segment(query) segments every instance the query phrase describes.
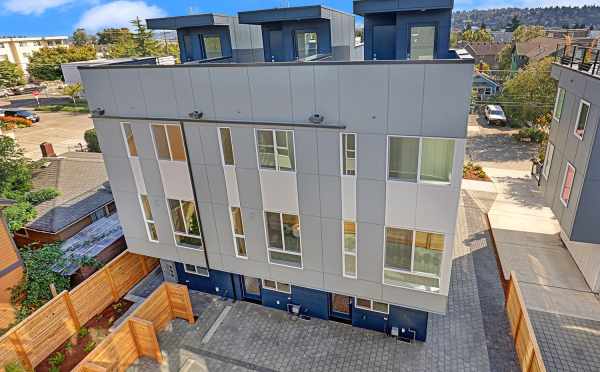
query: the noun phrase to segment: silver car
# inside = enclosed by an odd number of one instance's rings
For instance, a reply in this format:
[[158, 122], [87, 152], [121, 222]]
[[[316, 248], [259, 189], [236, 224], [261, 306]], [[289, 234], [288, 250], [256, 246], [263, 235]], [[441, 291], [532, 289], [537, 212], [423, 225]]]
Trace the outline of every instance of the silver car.
[[501, 106], [497, 105], [486, 105], [484, 112], [486, 119], [490, 125], [506, 125], [507, 119], [505, 114]]

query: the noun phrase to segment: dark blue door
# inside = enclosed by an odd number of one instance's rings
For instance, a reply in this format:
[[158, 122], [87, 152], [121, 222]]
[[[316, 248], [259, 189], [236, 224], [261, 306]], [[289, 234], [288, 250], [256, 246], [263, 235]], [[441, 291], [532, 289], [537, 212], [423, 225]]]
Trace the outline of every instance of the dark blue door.
[[334, 319], [351, 321], [352, 317], [352, 312], [351, 314], [352, 306], [352, 297], [332, 293], [331, 296], [330, 306], [331, 306], [330, 316]]
[[269, 33], [269, 54], [266, 59], [268, 61], [275, 62], [279, 62], [284, 61], [283, 39], [283, 35], [281, 30], [270, 30]]
[[381, 25], [379, 26], [373, 26], [373, 54], [372, 58], [378, 60], [395, 60], [396, 40], [396, 34], [394, 25]]
[[242, 277], [243, 291], [243, 299], [261, 302], [261, 280], [256, 278], [244, 276]]

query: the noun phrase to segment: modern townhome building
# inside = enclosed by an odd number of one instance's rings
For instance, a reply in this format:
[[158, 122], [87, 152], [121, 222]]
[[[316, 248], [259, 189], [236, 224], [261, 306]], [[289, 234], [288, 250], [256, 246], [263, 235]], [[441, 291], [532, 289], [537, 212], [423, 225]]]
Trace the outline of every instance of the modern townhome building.
[[552, 77], [558, 81], [558, 88], [549, 141], [542, 170], [545, 199], [560, 222], [562, 240], [570, 252], [591, 289], [596, 293], [600, 292], [600, 139], [599, 129], [600, 111], [600, 65], [598, 57], [600, 50], [570, 46], [558, 52], [560, 56], [552, 67]]
[[50, 36], [48, 37], [0, 37], [0, 61], [7, 60], [20, 66], [26, 75], [29, 59], [34, 52], [44, 47], [49, 47], [49, 48], [61, 46], [64, 47], [68, 46], [68, 36]]
[[[446, 313], [462, 172], [473, 67], [473, 60], [467, 53], [448, 50], [449, 18], [437, 22], [438, 9], [433, 9], [432, 19], [426, 17], [428, 38], [409, 39], [407, 32], [383, 54], [399, 57], [388, 60], [186, 64], [170, 66], [101, 66], [80, 68], [129, 251], [160, 258], [167, 279], [187, 284], [191, 288], [231, 298], [253, 301], [306, 317], [333, 319], [411, 339], [426, 340], [428, 313]], [[419, 25], [430, 10], [426, 7], [417, 13], [374, 1], [355, 2], [371, 4], [370, 12], [382, 7], [377, 14]], [[365, 47], [372, 51], [373, 38], [367, 38]], [[416, 60], [406, 61], [410, 47]]]
[[262, 31], [262, 37], [264, 53], [264, 61], [274, 62], [322, 60], [341, 60], [362, 59], [362, 47], [355, 47], [355, 19], [353, 15], [319, 5], [269, 9], [242, 12], [238, 14], [240, 23], [260, 26]]
[[147, 23], [148, 29], [163, 30], [176, 30], [180, 49], [180, 59], [181, 63], [193, 62], [197, 63], [214, 62], [258, 62], [263, 61], [262, 38], [259, 26], [240, 24], [238, 17], [209, 13], [205, 14], [148, 19]]

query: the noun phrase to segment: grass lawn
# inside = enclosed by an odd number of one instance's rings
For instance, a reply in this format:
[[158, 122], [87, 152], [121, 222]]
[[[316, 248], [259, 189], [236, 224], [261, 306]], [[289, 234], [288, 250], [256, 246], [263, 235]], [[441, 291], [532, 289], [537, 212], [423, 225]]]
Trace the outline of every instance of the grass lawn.
[[59, 104], [55, 104], [41, 105], [35, 108], [35, 111], [50, 112], [58, 112], [60, 111], [65, 112], [88, 113], [89, 109], [87, 103], [88, 102], [79, 102], [76, 104], [71, 103]]

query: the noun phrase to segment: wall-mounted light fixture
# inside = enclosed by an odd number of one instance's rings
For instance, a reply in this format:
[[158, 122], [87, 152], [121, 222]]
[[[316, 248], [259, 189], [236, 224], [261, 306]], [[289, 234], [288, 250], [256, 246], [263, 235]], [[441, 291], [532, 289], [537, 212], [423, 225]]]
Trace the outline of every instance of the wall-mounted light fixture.
[[191, 119], [198, 120], [202, 119], [203, 115], [203, 112], [199, 111], [195, 110], [197, 111], [190, 112], [188, 115]]
[[105, 110], [102, 108], [99, 107], [91, 111], [92, 115], [97, 116], [103, 116], [105, 114]]
[[309, 118], [309, 121], [314, 124], [321, 124], [324, 120], [324, 116], [318, 113], [314, 113], [316, 114], [312, 114]]

